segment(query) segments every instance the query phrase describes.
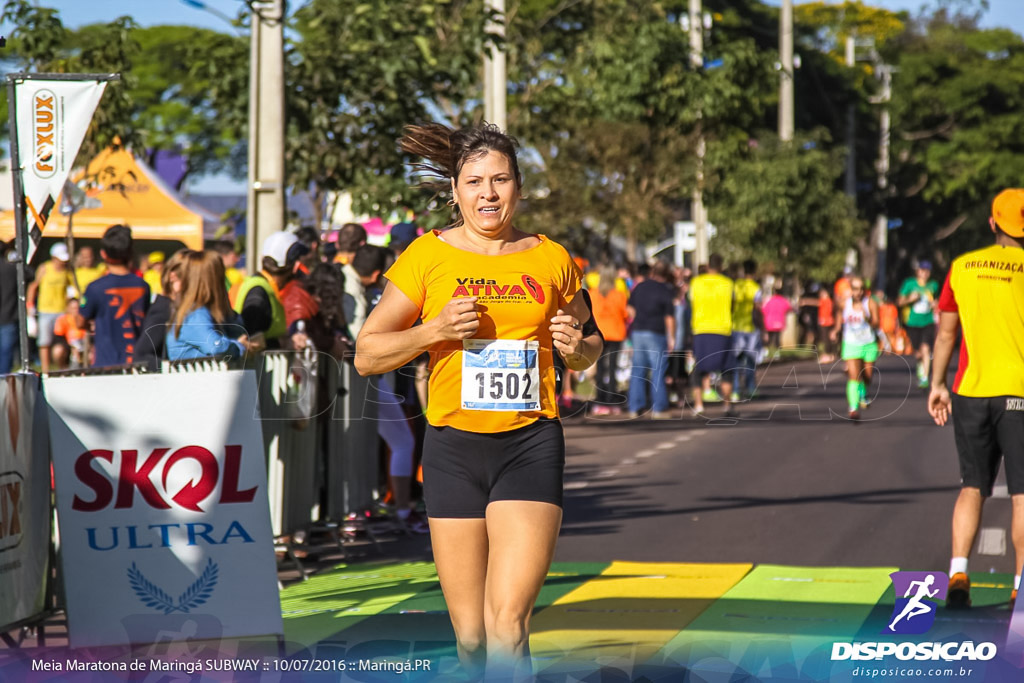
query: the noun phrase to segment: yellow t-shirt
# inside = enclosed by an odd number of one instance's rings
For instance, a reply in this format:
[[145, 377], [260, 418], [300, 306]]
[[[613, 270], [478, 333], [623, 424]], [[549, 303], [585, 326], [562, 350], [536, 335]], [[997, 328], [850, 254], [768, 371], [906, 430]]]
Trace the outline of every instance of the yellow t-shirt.
[[79, 267], [75, 269], [75, 273], [78, 283], [80, 293], [83, 294], [91, 283], [103, 276], [106, 272], [106, 264], [101, 264], [91, 267]]
[[530, 340], [538, 343], [537, 361], [539, 366], [539, 410], [472, 410], [463, 408], [463, 341], [440, 342], [428, 349], [430, 360], [429, 400], [426, 418], [433, 427], [448, 426], [475, 433], [498, 433], [523, 427], [541, 418], [558, 418], [551, 334], [548, 328], [552, 317], [574, 299], [581, 287], [582, 275], [563, 247], [539, 234], [540, 244], [517, 253], [491, 256], [466, 251], [443, 242], [440, 231], [433, 231], [418, 238], [405, 250], [386, 274], [387, 279], [421, 309], [421, 320], [426, 323], [436, 317], [452, 298], [476, 296], [482, 308], [479, 328], [473, 340]]
[[994, 245], [962, 255], [953, 262], [939, 301], [939, 311], [958, 312], [963, 333], [958, 371], [953, 387], [953, 392], [966, 397], [1024, 397], [1024, 249]]
[[692, 305], [692, 326], [693, 334], [707, 334], [732, 335], [732, 311], [734, 287], [733, 280], [716, 272], [695, 276], [691, 281], [690, 298]]
[[245, 278], [245, 273], [234, 267], [225, 269], [225, 274], [229, 289], [242, 282]]
[[143, 275], [143, 280], [150, 286], [151, 294], [154, 297], [163, 293], [161, 282], [161, 273], [154, 270], [147, 270]]
[[[596, 271], [591, 271], [585, 275], [584, 282], [587, 289], [591, 291], [595, 291], [598, 289], [600, 281], [600, 274]], [[629, 294], [629, 289], [624, 279], [620, 277], [615, 277], [615, 288], [619, 291], [628, 296]]]
[[741, 280], [737, 280], [734, 287], [734, 300], [732, 316], [732, 327], [734, 331], [739, 332], [751, 333], [757, 330], [753, 318], [754, 309], [759, 298], [760, 288], [757, 282], [746, 278]]
[[72, 277], [68, 266], [59, 271], [54, 265], [52, 261], [47, 261], [41, 265], [36, 278], [39, 284], [37, 291], [37, 308], [38, 312], [47, 314], [64, 313], [67, 303], [67, 289], [72, 283]]

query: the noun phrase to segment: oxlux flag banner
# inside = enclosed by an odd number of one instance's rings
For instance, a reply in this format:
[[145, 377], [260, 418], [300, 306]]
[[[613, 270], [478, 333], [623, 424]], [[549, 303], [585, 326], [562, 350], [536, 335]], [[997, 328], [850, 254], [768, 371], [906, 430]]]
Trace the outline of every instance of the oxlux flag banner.
[[282, 627], [261, 427], [252, 409], [258, 392], [252, 371], [131, 376], [48, 377], [43, 383], [50, 409], [50, 427], [70, 643], [75, 647], [157, 642], [160, 633], [178, 633], [189, 622], [190, 637], [199, 640], [281, 634]]
[[49, 80], [32, 78], [15, 82], [17, 136], [23, 193], [26, 207], [26, 220], [30, 239], [26, 247], [26, 260], [30, 260], [42, 236], [42, 232], [58, 200], [98, 104], [106, 87], [106, 82], [93, 80]]

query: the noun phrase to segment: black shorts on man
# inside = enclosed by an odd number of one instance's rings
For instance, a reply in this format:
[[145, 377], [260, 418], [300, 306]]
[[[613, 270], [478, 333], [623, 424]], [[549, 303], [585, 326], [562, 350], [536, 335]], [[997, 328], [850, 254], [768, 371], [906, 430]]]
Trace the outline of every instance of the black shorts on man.
[[1011, 495], [1024, 494], [1024, 397], [1001, 397], [985, 398], [967, 397], [952, 394], [952, 410], [956, 444], [959, 458], [962, 486], [978, 488], [984, 497], [992, 495], [992, 487], [998, 473], [1000, 460], [1004, 460], [1008, 490]]

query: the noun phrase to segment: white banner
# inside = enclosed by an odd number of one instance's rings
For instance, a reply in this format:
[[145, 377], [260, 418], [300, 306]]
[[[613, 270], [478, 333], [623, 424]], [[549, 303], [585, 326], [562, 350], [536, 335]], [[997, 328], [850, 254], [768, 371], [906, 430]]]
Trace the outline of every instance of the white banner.
[[189, 621], [189, 637], [202, 640], [283, 633], [267, 491], [266, 464], [256, 403], [256, 380], [251, 370], [210, 373], [131, 376], [48, 377], [43, 384], [48, 399], [70, 644], [74, 647], [155, 642], [167, 632], [180, 633]]
[[32, 375], [7, 375], [0, 378], [0, 506], [0, 627], [31, 618], [43, 611], [50, 542], [50, 518], [49, 437], [46, 425], [46, 408], [39, 391], [38, 378]]
[[100, 81], [46, 80], [26, 79], [15, 84], [17, 138], [29, 237], [26, 261], [30, 260], [40, 240], [47, 221], [59, 198], [106, 85]]

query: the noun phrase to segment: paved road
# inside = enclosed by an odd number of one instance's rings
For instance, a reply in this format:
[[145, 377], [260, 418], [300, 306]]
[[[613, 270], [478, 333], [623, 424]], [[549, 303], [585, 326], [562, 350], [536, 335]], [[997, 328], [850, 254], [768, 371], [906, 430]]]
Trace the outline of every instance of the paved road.
[[[564, 528], [555, 560], [564, 561], [758, 562], [818, 566], [894, 566], [918, 569], [947, 569], [950, 517], [959, 482], [952, 427], [936, 428], [925, 411], [925, 392], [913, 387], [911, 368], [903, 358], [887, 356], [880, 361], [875, 402], [859, 424], [845, 418], [845, 380], [841, 363], [823, 367], [812, 361], [776, 364], [763, 372], [759, 400], [742, 407], [739, 421], [705, 420], [683, 416], [671, 421], [593, 419], [576, 416], [565, 421], [568, 448]], [[972, 561], [972, 571], [1012, 572], [1012, 550], [1007, 532], [1011, 505], [998, 495], [986, 506], [980, 551]], [[721, 407], [711, 407], [710, 416], [721, 414]]]

